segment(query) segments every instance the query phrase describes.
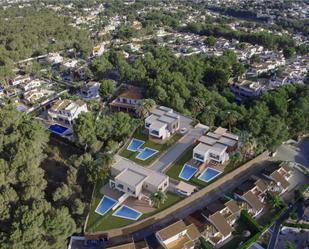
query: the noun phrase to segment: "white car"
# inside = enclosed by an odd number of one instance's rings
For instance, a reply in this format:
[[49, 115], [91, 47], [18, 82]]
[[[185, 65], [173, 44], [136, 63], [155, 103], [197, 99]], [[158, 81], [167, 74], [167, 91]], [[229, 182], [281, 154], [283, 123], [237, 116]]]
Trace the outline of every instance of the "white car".
[[187, 128], [181, 128], [180, 131], [181, 134], [185, 134], [187, 132]]

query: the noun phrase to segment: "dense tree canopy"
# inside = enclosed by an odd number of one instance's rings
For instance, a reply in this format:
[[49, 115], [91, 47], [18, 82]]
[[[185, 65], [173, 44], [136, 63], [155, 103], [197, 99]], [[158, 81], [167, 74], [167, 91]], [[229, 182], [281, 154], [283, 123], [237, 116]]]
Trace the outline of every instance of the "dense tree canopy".
[[45, 156], [43, 151], [47, 144], [48, 136], [44, 127], [40, 124], [24, 114], [17, 113], [11, 106], [0, 109], [0, 166], [1, 170], [0, 181], [0, 240], [1, 248], [27, 248], [31, 249], [38, 248], [63, 248], [66, 238], [72, 234], [76, 228], [75, 222], [71, 217], [67, 207], [60, 205], [57, 206], [47, 201], [45, 197], [45, 191], [47, 184], [41, 164]]
[[92, 48], [88, 33], [84, 30], [78, 29], [70, 25], [70, 19], [65, 17], [59, 16], [53, 12], [48, 10], [37, 10], [33, 8], [12, 8], [5, 10], [0, 10], [0, 79], [6, 79], [12, 75], [12, 61], [16, 62], [16, 61], [28, 58], [36, 55], [43, 54], [48, 52], [57, 51], [74, 48], [85, 57], [89, 56]]
[[230, 77], [237, 77], [244, 73], [244, 68], [240, 67], [234, 52], [228, 50], [220, 57], [207, 57], [198, 55], [176, 58], [171, 51], [165, 48], [154, 48], [145, 53], [144, 58], [138, 58], [132, 63], [128, 63], [120, 52], [111, 51], [105, 55], [108, 60], [114, 67], [119, 69], [121, 81], [140, 86], [145, 88], [146, 97], [153, 99], [156, 103], [168, 106], [178, 111], [195, 117], [205, 124], [212, 126], [230, 126], [236, 132], [243, 130], [256, 137], [259, 147], [273, 149], [281, 143], [284, 139], [303, 134], [309, 131], [308, 122], [308, 112], [305, 107], [309, 100], [309, 86], [291, 85], [272, 90], [266, 93], [259, 98], [238, 106], [234, 100], [233, 94], [229, 91], [227, 82]]

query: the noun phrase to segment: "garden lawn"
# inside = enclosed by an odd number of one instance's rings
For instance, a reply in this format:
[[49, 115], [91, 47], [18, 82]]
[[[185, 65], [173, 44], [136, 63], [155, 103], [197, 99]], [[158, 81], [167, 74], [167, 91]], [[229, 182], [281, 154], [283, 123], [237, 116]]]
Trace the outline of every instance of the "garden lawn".
[[[135, 162], [140, 165], [147, 166], [151, 164], [153, 162], [165, 151], [181, 138], [183, 136], [180, 134], [176, 133], [163, 144], [156, 143], [149, 140], [148, 136], [149, 135], [143, 132], [142, 133], [142, 129], [138, 129], [133, 135], [131, 139], [127, 142], [120, 153], [120, 155]], [[141, 149], [147, 147], [157, 150], [158, 152], [146, 160], [141, 160], [136, 158], [139, 152], [134, 152], [127, 150], [127, 148], [132, 138], [134, 138], [145, 141], [145, 143], [140, 147]]]
[[[100, 215], [95, 212], [96, 208], [103, 196], [100, 192], [100, 189], [103, 183], [98, 183], [96, 186], [95, 193], [93, 197], [86, 228], [86, 232], [94, 232], [110, 230], [111, 229], [123, 227], [136, 222], [136, 221], [120, 218], [111, 215], [116, 211], [110, 211], [103, 216]], [[140, 217], [138, 221], [153, 215], [173, 205], [183, 199], [183, 198], [173, 193], [167, 192], [167, 198], [166, 202], [153, 212], [151, 213], [144, 214]]]
[[[189, 162], [192, 158], [193, 148], [197, 145], [195, 144], [194, 144], [188, 148], [176, 161], [176, 162], [164, 173], [170, 177], [179, 181], [184, 181], [192, 184], [200, 188], [203, 188], [213, 181], [210, 181], [209, 183], [204, 182], [193, 176], [189, 181], [185, 181], [184, 179], [179, 178], [179, 175], [185, 163]], [[218, 177], [213, 180], [214, 182], [214, 180], [218, 179]]]

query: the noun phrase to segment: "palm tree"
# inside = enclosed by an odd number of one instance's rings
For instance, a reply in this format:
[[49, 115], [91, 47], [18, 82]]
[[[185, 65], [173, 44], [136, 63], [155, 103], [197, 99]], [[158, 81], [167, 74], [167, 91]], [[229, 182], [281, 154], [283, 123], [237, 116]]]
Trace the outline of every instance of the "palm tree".
[[149, 115], [150, 111], [153, 107], [155, 107], [156, 104], [154, 100], [150, 99], [145, 99], [140, 101], [139, 101], [137, 105], [136, 111], [139, 116], [144, 118]]
[[236, 124], [237, 122], [240, 118], [240, 114], [236, 111], [232, 110], [228, 110], [223, 113], [223, 119], [224, 123], [225, 123], [229, 125], [229, 130], [231, 133], [231, 126]]
[[243, 154], [247, 156], [247, 155], [251, 155], [252, 152], [254, 152], [257, 146], [256, 140], [255, 139], [249, 132], [245, 131], [241, 131], [239, 134], [240, 145], [240, 149]]
[[271, 205], [273, 209], [277, 209], [282, 207], [284, 204], [284, 202], [280, 196], [274, 195], [267, 193], [267, 200], [270, 205]]
[[150, 198], [151, 202], [154, 207], [159, 208], [161, 204], [162, 204], [166, 201], [167, 197], [165, 193], [161, 191], [156, 191], [158, 192], [151, 193]]

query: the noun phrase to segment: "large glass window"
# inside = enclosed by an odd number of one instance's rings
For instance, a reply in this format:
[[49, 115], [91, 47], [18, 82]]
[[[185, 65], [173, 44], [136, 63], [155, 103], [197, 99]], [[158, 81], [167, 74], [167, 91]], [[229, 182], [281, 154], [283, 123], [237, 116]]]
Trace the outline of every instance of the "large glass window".
[[204, 156], [201, 155], [197, 153], [194, 153], [194, 157], [200, 160], [204, 161]]

